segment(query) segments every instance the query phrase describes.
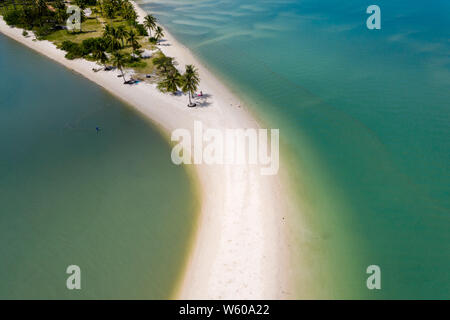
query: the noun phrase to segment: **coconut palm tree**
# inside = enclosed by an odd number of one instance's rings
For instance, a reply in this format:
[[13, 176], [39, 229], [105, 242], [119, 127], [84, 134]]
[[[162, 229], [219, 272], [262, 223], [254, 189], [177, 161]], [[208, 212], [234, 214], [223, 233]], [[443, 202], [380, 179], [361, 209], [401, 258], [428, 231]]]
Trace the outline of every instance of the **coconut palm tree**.
[[122, 47], [124, 47], [124, 39], [126, 39], [128, 37], [129, 33], [128, 33], [123, 25], [117, 27], [116, 31], [116, 35], [120, 40], [122, 44]]
[[108, 36], [105, 38], [105, 42], [109, 51], [109, 52], [113, 52], [116, 50], [120, 49], [120, 43], [118, 39], [116, 37], [112, 36]]
[[127, 39], [127, 43], [130, 44], [133, 50], [133, 52], [137, 50], [140, 46], [138, 41], [137, 38], [138, 37], [136, 33], [135, 33], [133, 29], [131, 29], [128, 33]]
[[111, 35], [112, 31], [111, 29], [114, 28], [114, 27], [108, 24], [104, 26], [103, 31], [103, 37], [107, 37], [107, 36]]
[[158, 43], [159, 43], [160, 40], [164, 37], [164, 33], [162, 28], [159, 26], [157, 26], [155, 30], [155, 37]]
[[185, 73], [184, 74], [182, 78], [182, 83], [181, 88], [184, 93], [188, 93], [189, 99], [189, 107], [194, 106], [196, 105], [192, 103], [191, 98], [197, 89], [200, 81], [198, 72], [196, 68], [192, 65], [186, 65]]
[[119, 69], [121, 73], [121, 74], [125, 84], [126, 82], [125, 77], [123, 72], [123, 68], [125, 63], [125, 59], [124, 55], [118, 52], [114, 52], [112, 61], [113, 65]]
[[158, 84], [158, 89], [164, 92], [169, 92], [175, 94], [182, 83], [180, 74], [176, 71], [172, 72], [170, 72], [166, 74], [165, 78], [160, 82]]
[[173, 70], [174, 68], [173, 62], [174, 58], [165, 56], [160, 56], [162, 57], [154, 58], [153, 61], [152, 60], [153, 64], [160, 72], [162, 70], [164, 74], [168, 73], [169, 70]]
[[104, 48], [98, 43], [96, 43], [94, 49], [93, 53], [93, 57], [96, 61], [100, 62], [103, 66], [106, 66], [106, 62], [108, 61]]
[[113, 52], [121, 47], [119, 40], [118, 32], [117, 29], [110, 25], [106, 25], [104, 28], [103, 34], [106, 43], [110, 52]]
[[151, 38], [151, 31], [155, 29], [157, 26], [156, 24], [157, 20], [153, 15], [149, 14], [144, 19], [144, 25], [149, 31], [149, 35]]
[[103, 31], [103, 37], [107, 37], [110, 36], [118, 39], [117, 30], [113, 25], [108, 25], [110, 24], [106, 25], [105, 24]]
[[122, 8], [121, 13], [125, 20], [129, 21], [130, 22], [135, 22], [137, 17], [137, 15], [132, 4], [128, 2], [124, 2], [117, 7]]
[[103, 12], [104, 12], [107, 18], [112, 19], [115, 17], [115, 8], [112, 2], [110, 1], [102, 1]]

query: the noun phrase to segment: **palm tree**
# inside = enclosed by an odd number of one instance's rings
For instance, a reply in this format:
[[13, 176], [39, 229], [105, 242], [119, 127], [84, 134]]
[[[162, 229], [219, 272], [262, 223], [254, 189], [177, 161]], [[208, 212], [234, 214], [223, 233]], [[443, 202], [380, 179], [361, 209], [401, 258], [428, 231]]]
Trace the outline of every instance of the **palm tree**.
[[112, 2], [110, 1], [105, 1], [107, 2], [102, 1], [103, 11], [104, 11], [107, 18], [112, 19], [114, 18], [115, 14], [115, 8]]
[[165, 56], [161, 56], [161, 57], [153, 59], [153, 63], [159, 71], [160, 70], [162, 69], [164, 74], [168, 73], [168, 70], [173, 70], [174, 68], [173, 62], [174, 58]]
[[125, 84], [126, 82], [125, 77], [123, 72], [123, 68], [125, 63], [125, 59], [124, 55], [118, 52], [115, 52], [113, 55], [113, 59], [112, 61], [113, 65], [119, 69], [121, 73], [121, 74]]
[[118, 3], [118, 7], [121, 8], [121, 15], [122, 15], [124, 19], [130, 22], [135, 22], [137, 17], [137, 15], [132, 4], [128, 2], [123, 2], [122, 0], [122, 3]]
[[151, 38], [151, 31], [155, 29], [158, 26], [156, 25], [157, 19], [155, 17], [150, 14], [144, 18], [144, 25], [149, 31], [149, 35]]
[[124, 47], [124, 39], [128, 37], [129, 33], [128, 33], [123, 25], [120, 25], [116, 30], [116, 34], [119, 40], [120, 38], [122, 45], [122, 47]]
[[172, 72], [169, 72], [162, 81], [158, 83], [158, 89], [164, 92], [170, 92], [174, 94], [177, 92], [178, 88], [182, 83], [180, 74], [176, 71]]
[[137, 38], [137, 34], [131, 29], [128, 33], [127, 44], [128, 42], [131, 46], [133, 50], [133, 52], [137, 50], [140, 46], [138, 41]]
[[155, 30], [155, 37], [158, 43], [161, 40], [164, 35], [163, 29], [159, 26], [157, 26]]
[[200, 81], [198, 72], [196, 68], [192, 65], [186, 65], [186, 69], [184, 74], [182, 78], [182, 84], [181, 88], [184, 93], [188, 93], [189, 99], [189, 107], [195, 106], [196, 105], [192, 103], [191, 98], [197, 89]]
[[120, 48], [120, 43], [118, 39], [113, 36], [108, 36], [105, 38], [105, 42], [109, 51], [109, 52], [113, 52], [118, 49]]
[[106, 55], [103, 47], [98, 43], [96, 43], [94, 49], [93, 54], [93, 58], [97, 61], [98, 61], [104, 66], [105, 66], [108, 59]]
[[107, 45], [110, 52], [113, 52], [119, 48], [120, 48], [120, 45], [118, 33], [117, 29], [110, 25], [106, 25], [104, 28], [103, 35], [105, 37], [105, 41]]
[[111, 35], [112, 34], [112, 30], [114, 27], [108, 24], [109, 25], [105, 25], [103, 31], [103, 37], [106, 37]]
[[103, 37], [107, 37], [110, 36], [114, 38], [118, 38], [117, 30], [114, 26], [107, 24], [109, 25], [105, 25], [103, 31]]

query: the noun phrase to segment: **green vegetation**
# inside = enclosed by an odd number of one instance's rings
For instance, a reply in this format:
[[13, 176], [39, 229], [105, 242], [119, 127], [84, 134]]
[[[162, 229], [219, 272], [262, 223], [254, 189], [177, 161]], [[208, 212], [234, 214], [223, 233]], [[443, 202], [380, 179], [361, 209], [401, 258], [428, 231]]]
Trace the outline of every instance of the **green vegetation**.
[[155, 30], [155, 38], [157, 42], [161, 42], [160, 41], [164, 36], [164, 34], [162, 28], [159, 26], [157, 26]]
[[[23, 35], [28, 36], [31, 30], [37, 39], [51, 41], [59, 48], [66, 51], [66, 59], [75, 59], [82, 58], [92, 61], [96, 61], [105, 67], [112, 65], [120, 71], [125, 83], [124, 68], [130, 68], [134, 70], [138, 79], [149, 81], [158, 81], [158, 88], [164, 92], [176, 93], [180, 89], [189, 95], [189, 106], [193, 105], [191, 99], [197, 89], [199, 82], [198, 71], [192, 66], [186, 66], [186, 71], [183, 76], [176, 70], [174, 58], [166, 57], [156, 46], [164, 36], [163, 29], [158, 25], [155, 17], [151, 15], [146, 16], [142, 25], [137, 22], [137, 15], [132, 4], [127, 0], [72, 0], [71, 3], [82, 9], [81, 20], [82, 30], [68, 30], [66, 22], [70, 15], [66, 13], [66, 3], [62, 0], [5, 0], [0, 2], [0, 13], [8, 25], [24, 29]], [[152, 51], [152, 59], [142, 58], [144, 50]], [[150, 73], [151, 77], [144, 77]]]
[[168, 73], [164, 76], [163, 80], [158, 83], [158, 89], [162, 91], [163, 92], [169, 92], [174, 94], [178, 91], [178, 87], [182, 85], [182, 79], [178, 71], [175, 70]]
[[69, 59], [83, 58], [92, 59], [94, 52], [102, 51], [104, 54], [106, 45], [104, 38], [89, 38], [84, 40], [80, 43], [73, 42], [69, 40], [63, 41], [59, 48], [65, 51], [67, 51], [66, 58]]
[[176, 69], [174, 65], [174, 58], [165, 56], [161, 56], [153, 59], [153, 63], [156, 67], [161, 73], [166, 74], [175, 70]]
[[155, 17], [149, 14], [149, 15], [146, 16], [144, 20], [144, 25], [150, 32], [149, 36], [150, 35], [151, 37], [151, 31], [155, 29], [156, 29], [157, 25], [157, 21]]
[[24, 1], [26, 0], [4, 0], [0, 11], [5, 21], [9, 25], [19, 27], [28, 30], [32, 30], [38, 38], [45, 36], [58, 29], [64, 24], [68, 17], [65, 5], [63, 0], [46, 1], [42, 0]]
[[189, 102], [188, 106], [192, 107], [196, 105], [192, 102], [192, 98], [195, 93], [198, 89], [200, 81], [199, 75], [197, 69], [192, 65], [187, 65], [185, 71], [185, 72], [182, 76], [178, 71], [173, 65], [173, 58], [164, 57], [156, 58], [153, 61], [154, 64], [158, 69], [163, 70], [164, 77], [158, 84], [158, 89], [164, 92], [169, 92], [174, 94], [178, 91], [179, 87], [183, 93], [188, 93]]
[[182, 76], [181, 87], [181, 88], [184, 93], [188, 93], [189, 101], [189, 106], [193, 106], [191, 99], [198, 87], [200, 81], [199, 77], [198, 72], [194, 66], [192, 65], [186, 65], [186, 69], [184, 75]]
[[125, 66], [125, 59], [124, 55], [118, 52], [115, 52], [113, 56], [112, 62], [114, 66], [120, 70], [124, 83], [126, 82], [123, 71], [123, 67]]

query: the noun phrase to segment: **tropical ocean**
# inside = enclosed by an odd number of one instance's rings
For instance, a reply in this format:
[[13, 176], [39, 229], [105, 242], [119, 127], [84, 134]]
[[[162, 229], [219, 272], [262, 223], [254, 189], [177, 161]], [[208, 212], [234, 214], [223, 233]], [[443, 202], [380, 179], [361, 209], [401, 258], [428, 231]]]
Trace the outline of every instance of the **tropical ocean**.
[[[242, 98], [244, 104], [270, 128], [279, 128], [283, 147], [282, 160], [284, 175], [289, 175], [293, 191], [290, 195], [294, 208], [293, 219], [301, 219], [303, 227], [296, 230], [299, 259], [305, 259], [310, 268], [297, 271], [298, 298], [449, 298], [450, 238], [450, 82], [450, 2], [446, 0], [422, 1], [396, 1], [378, 0], [374, 2], [329, 0], [138, 0], [145, 10], [154, 14], [180, 42], [186, 45], [233, 90]], [[381, 30], [369, 30], [366, 26], [366, 8], [373, 3], [381, 8]], [[376, 265], [381, 268], [382, 290], [368, 290], [366, 267]], [[315, 286], [304, 286], [311, 281]]]
[[[130, 107], [121, 102], [93, 83], [0, 34], [0, 299], [168, 299], [175, 290], [186, 261], [196, 220], [197, 204], [195, 188], [185, 170], [170, 161], [170, 147], [165, 138]], [[78, 265], [81, 270], [81, 290], [70, 291], [66, 287], [66, 270], [69, 265]]]

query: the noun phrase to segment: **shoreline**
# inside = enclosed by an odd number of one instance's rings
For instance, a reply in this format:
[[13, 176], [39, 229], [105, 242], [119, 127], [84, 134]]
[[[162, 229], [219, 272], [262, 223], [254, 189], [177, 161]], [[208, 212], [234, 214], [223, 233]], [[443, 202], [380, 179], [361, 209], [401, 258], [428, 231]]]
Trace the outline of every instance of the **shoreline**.
[[[200, 200], [200, 210], [187, 260], [172, 297], [178, 299], [292, 299], [288, 276], [290, 267], [288, 251], [289, 246], [285, 232], [286, 227], [282, 219], [283, 209], [281, 201], [282, 189], [279, 176], [260, 176], [259, 166], [203, 165], [192, 167], [185, 166], [190, 176], [195, 176]], [[116, 78], [117, 71], [101, 72], [93, 73], [91, 68], [98, 67], [97, 63], [81, 59], [68, 60], [64, 57], [65, 52], [58, 49], [48, 41], [32, 41], [32, 37], [25, 38], [22, 34], [22, 29], [8, 27], [0, 16], [0, 32], [91, 80], [134, 108], [155, 124], [170, 139], [170, 132], [180, 127], [192, 130], [194, 120], [202, 121], [205, 127], [221, 129], [230, 128], [259, 128], [258, 123], [244, 107], [240, 107], [240, 102], [186, 47], [177, 42], [173, 36], [164, 27], [165, 39], [164, 46], [158, 46], [165, 55], [174, 57], [178, 63], [177, 68], [184, 69], [185, 64], [194, 64], [199, 70], [201, 81], [199, 89], [210, 95], [208, 107], [187, 108], [187, 96], [174, 96], [160, 93], [153, 84], [141, 83], [136, 86], [125, 86], [120, 78]], [[141, 22], [146, 13], [144, 10], [131, 0]]]

